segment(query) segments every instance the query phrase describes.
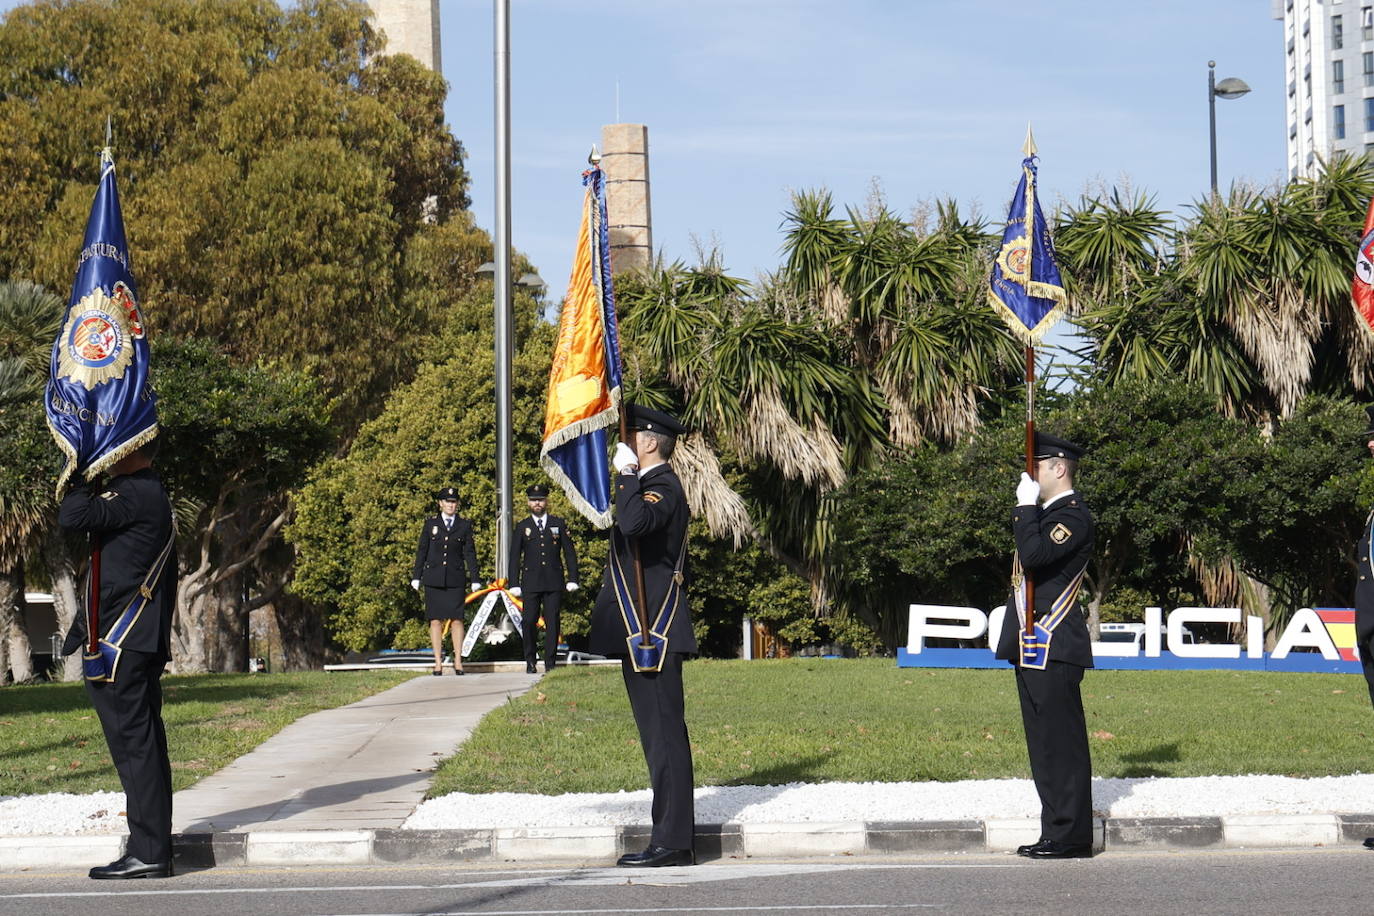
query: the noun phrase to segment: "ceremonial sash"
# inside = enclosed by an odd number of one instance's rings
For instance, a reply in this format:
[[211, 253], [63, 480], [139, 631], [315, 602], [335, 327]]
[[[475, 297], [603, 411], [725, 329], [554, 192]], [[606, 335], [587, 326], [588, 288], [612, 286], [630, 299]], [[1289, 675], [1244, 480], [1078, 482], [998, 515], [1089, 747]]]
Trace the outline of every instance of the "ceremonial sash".
[[682, 571], [687, 549], [687, 539], [685, 531], [677, 562], [663, 601], [655, 614], [649, 619], [648, 638], [644, 639], [639, 627], [638, 616], [634, 603], [632, 587], [620, 562], [620, 544], [625, 539], [618, 529], [613, 529], [613, 536], [617, 541], [612, 547], [610, 569], [613, 588], [627, 633], [626, 642], [629, 657], [635, 672], [657, 672], [661, 669], [668, 650], [668, 635], [674, 618], [682, 602]]
[[1089, 564], [1087, 562], [1052, 604], [1048, 613], [1034, 622], [1032, 633], [1026, 633], [1026, 609], [1025, 578], [1018, 555], [1014, 555], [1012, 582], [1017, 615], [1020, 623], [1018, 630], [1020, 650], [1020, 667], [1045, 670], [1049, 659], [1049, 648], [1054, 633], [1075, 603]]
[[117, 667], [122, 653], [122, 643], [137, 622], [141, 614], [153, 597], [165, 565], [173, 551], [175, 540], [175, 525], [163, 550], [149, 571], [132, 599], [109, 629], [106, 635], [98, 640], [96, 652], [92, 652], [87, 648], [83, 653], [83, 673], [87, 681], [115, 683]]

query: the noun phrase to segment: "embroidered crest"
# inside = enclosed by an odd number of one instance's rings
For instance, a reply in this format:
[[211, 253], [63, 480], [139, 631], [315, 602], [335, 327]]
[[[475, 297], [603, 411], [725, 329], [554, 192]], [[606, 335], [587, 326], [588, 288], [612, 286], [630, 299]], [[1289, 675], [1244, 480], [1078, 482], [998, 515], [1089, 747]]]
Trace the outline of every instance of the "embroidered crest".
[[1051, 531], [1049, 537], [1057, 544], [1063, 544], [1069, 540], [1072, 535], [1072, 531], [1067, 527], [1061, 523], [1056, 525]]
[[656, 491], [650, 490], [643, 493], [643, 500], [652, 504], [657, 503], [663, 499], [662, 494]]
[[1030, 256], [1029, 238], [1024, 235], [1011, 240], [1004, 245], [997, 259], [1002, 268], [1004, 278], [1025, 286], [1028, 278], [1027, 266]]
[[431, 531], [431, 535], [437, 535], [438, 531], [438, 526], [436, 525], [434, 526], [433, 526]]
[[119, 282], [115, 293], [123, 299], [111, 298], [99, 287], [81, 299], [71, 310], [62, 334], [59, 356], [58, 374], [90, 390], [109, 380], [121, 378], [133, 360], [132, 339], [143, 334], [140, 322], [137, 334], [130, 333], [129, 315], [138, 316], [137, 307], [125, 286]]
[[527, 526], [525, 530], [525, 535], [527, 538], [532, 536], [532, 529]]

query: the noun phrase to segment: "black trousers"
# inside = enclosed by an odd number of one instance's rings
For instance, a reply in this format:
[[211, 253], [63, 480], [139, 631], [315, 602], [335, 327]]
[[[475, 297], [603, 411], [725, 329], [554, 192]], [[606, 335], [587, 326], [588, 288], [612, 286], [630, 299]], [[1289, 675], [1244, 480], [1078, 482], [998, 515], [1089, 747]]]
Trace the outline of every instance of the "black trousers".
[[1091, 761], [1080, 690], [1085, 668], [1051, 660], [1045, 670], [1015, 668], [1023, 722], [1033, 779], [1042, 805], [1040, 838], [1076, 845], [1092, 843]]
[[528, 664], [535, 664], [538, 657], [537, 622], [542, 613], [545, 623], [545, 670], [555, 668], [559, 634], [562, 591], [522, 592], [522, 636], [525, 659]]
[[653, 795], [651, 811], [653, 827], [650, 842], [654, 845], [675, 849], [693, 849], [694, 826], [693, 765], [687, 727], [685, 721], [682, 673], [683, 656], [679, 653], [669, 653], [659, 673], [636, 673], [628, 659], [622, 659], [622, 673], [648, 767]]
[[166, 662], [158, 655], [125, 650], [120, 657], [114, 683], [86, 681], [86, 688], [100, 722], [126, 797], [127, 819], [130, 833], [126, 852], [146, 863], [171, 863], [172, 792], [166, 733], [161, 713], [162, 699], [160, 681]]

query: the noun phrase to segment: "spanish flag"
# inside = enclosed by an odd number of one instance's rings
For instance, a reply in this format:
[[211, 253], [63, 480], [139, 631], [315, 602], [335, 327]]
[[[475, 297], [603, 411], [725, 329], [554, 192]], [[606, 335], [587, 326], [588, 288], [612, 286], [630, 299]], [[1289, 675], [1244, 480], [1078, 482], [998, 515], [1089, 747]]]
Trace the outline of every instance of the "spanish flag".
[[586, 191], [568, 293], [562, 309], [549, 382], [540, 465], [563, 490], [574, 507], [599, 528], [608, 528], [612, 522], [606, 429], [618, 423], [621, 392], [621, 362], [610, 263], [604, 174], [598, 166], [582, 173]]

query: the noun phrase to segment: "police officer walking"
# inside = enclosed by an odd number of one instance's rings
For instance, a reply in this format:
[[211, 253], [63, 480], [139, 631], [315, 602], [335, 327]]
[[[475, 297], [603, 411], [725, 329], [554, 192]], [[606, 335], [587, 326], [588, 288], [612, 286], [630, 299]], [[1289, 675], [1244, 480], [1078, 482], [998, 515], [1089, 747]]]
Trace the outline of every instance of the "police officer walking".
[[545, 672], [555, 668], [559, 634], [561, 602], [564, 590], [570, 593], [579, 590], [577, 558], [571, 536], [562, 517], [547, 515], [548, 485], [536, 484], [527, 488], [527, 500], [531, 515], [514, 525], [509, 552], [508, 588], [512, 595], [523, 598], [522, 635], [527, 674], [535, 674], [538, 655], [537, 623], [542, 614], [545, 623]]
[[[157, 439], [114, 464], [106, 486], [72, 489], [61, 502], [57, 521], [66, 530], [94, 535], [102, 545], [98, 600], [100, 636], [103, 646], [113, 650], [113, 665], [103, 680], [86, 679], [86, 689], [99, 719], [126, 798], [128, 829], [127, 855], [107, 865], [90, 869], [89, 876], [96, 879], [164, 878], [172, 875], [172, 788], [160, 680], [170, 656], [169, 639], [178, 581], [172, 509], [165, 489], [151, 465], [157, 450]], [[65, 656], [88, 643], [85, 615], [79, 615], [62, 648]]]
[[[1078, 593], [1092, 555], [1095, 520], [1081, 496], [1073, 490], [1074, 475], [1083, 449], [1065, 440], [1037, 432], [1034, 447], [1038, 480], [1023, 472], [1012, 517], [1017, 559], [1013, 574], [1013, 595], [1005, 616], [996, 656], [1014, 664], [1032, 776], [1042, 805], [1040, 838], [1036, 843], [1018, 847], [1017, 854], [1034, 859], [1086, 858], [1092, 856], [1091, 761], [1080, 687], [1086, 669], [1093, 666], [1090, 637]], [[1034, 584], [1033, 633], [1025, 633], [1024, 575]]]
[[[620, 856], [618, 866], [649, 867], [695, 864], [693, 848], [694, 827], [693, 764], [685, 718], [682, 674], [683, 660], [698, 651], [684, 585], [689, 511], [682, 484], [668, 462], [685, 427], [666, 413], [635, 405], [624, 405], [627, 429], [632, 430], [632, 446], [622, 441], [615, 450], [615, 520], [607, 572], [593, 612], [590, 639], [591, 652], [621, 657], [623, 677], [648, 767], [653, 795], [651, 841], [644, 851]], [[641, 632], [637, 617], [634, 578], [634, 545], [637, 541], [642, 565], [647, 617], [655, 651], [645, 654], [636, 649], [650, 636]]]
[[456, 515], [458, 505], [457, 490], [447, 486], [436, 493], [440, 513], [426, 519], [420, 533], [410, 585], [418, 591], [422, 585], [434, 659], [433, 675], [442, 675], [442, 638], [444, 621], [451, 621], [454, 674], [463, 675], [461, 647], [463, 642], [465, 600], [468, 590], [477, 591], [481, 586], [471, 521]]

